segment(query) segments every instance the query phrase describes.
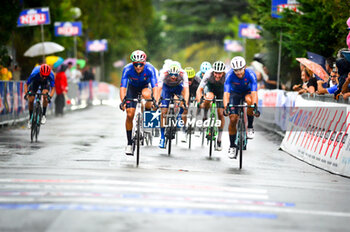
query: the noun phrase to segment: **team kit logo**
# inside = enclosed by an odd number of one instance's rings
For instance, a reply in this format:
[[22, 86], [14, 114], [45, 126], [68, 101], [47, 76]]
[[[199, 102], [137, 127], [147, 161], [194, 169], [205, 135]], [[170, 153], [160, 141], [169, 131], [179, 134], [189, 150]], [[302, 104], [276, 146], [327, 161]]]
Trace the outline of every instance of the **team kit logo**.
[[[211, 126], [220, 127], [221, 125], [221, 121], [217, 119], [218, 120], [212, 120], [208, 119], [204, 121], [200, 119], [193, 118], [191, 119], [187, 119], [186, 124], [183, 119], [177, 115], [173, 118], [175, 118], [175, 125], [179, 126], [180, 127], [186, 126], [187, 127], [191, 126], [192, 127], [207, 127]], [[159, 109], [156, 111], [145, 111], [143, 114], [143, 127], [146, 128], [160, 128], [161, 126], [161, 113]], [[163, 125], [164, 127], [168, 127], [170, 126], [165, 117], [163, 119]]]

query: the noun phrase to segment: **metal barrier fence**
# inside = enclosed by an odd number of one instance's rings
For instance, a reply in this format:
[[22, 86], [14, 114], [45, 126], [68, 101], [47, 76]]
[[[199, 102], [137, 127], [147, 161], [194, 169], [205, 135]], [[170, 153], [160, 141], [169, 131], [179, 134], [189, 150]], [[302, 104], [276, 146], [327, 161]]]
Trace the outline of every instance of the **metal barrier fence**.
[[[24, 97], [24, 81], [12, 82], [14, 81], [0, 81], [0, 126], [5, 125], [12, 125], [28, 119], [28, 104]], [[67, 95], [70, 104], [66, 104], [65, 111], [71, 111], [84, 108], [94, 103], [94, 101], [101, 102], [105, 100], [117, 99], [117, 89], [112, 85], [106, 83], [93, 81], [87, 81], [89, 82], [68, 83], [69, 86]], [[54, 97], [47, 109], [47, 115], [53, 114], [55, 108]]]

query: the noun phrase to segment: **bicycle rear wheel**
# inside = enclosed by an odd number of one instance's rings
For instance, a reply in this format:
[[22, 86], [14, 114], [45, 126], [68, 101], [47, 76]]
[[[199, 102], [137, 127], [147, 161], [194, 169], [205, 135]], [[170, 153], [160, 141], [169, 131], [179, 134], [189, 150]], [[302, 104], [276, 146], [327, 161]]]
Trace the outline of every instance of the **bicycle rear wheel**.
[[187, 148], [191, 149], [191, 140], [192, 130], [192, 126], [190, 125], [187, 130], [188, 130], [187, 133], [189, 137], [189, 147]]

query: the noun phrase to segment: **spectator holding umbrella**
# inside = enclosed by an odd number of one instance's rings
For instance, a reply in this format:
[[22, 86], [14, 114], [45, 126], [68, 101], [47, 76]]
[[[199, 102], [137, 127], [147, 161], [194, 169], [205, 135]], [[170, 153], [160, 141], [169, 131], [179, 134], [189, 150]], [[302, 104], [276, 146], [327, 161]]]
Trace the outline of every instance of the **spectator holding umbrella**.
[[68, 67], [66, 64], [62, 64], [59, 68], [55, 79], [56, 92], [55, 105], [55, 115], [57, 116], [62, 115], [62, 117], [64, 113], [63, 111], [65, 104], [65, 94], [67, 93], [68, 89], [67, 78], [65, 72], [66, 71]]

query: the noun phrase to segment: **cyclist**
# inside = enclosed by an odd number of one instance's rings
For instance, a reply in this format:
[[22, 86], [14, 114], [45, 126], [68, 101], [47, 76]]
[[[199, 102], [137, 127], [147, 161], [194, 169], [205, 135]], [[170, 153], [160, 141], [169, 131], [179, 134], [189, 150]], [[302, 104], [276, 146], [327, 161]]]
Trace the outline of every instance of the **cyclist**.
[[[126, 101], [124, 104], [124, 98], [137, 98], [140, 93], [144, 99], [151, 99], [152, 95], [151, 89], [147, 88], [150, 82], [151, 87], [154, 94], [154, 98], [157, 100], [156, 90], [157, 88], [157, 76], [156, 71], [152, 64], [146, 62], [147, 57], [145, 53], [141, 50], [137, 50], [131, 53], [130, 59], [133, 62], [128, 64], [124, 67], [121, 80], [120, 91], [120, 98], [122, 102], [119, 107], [124, 111], [126, 107], [127, 116], [125, 125], [126, 129], [127, 139], [127, 145], [125, 148], [125, 153], [128, 155], [133, 155], [132, 144], [132, 136], [133, 120], [135, 113], [136, 102], [132, 101]], [[152, 104], [151, 102], [147, 102], [145, 105], [146, 110], [151, 108]]]
[[[187, 67], [184, 69], [186, 72], [188, 77], [189, 89], [189, 98], [196, 98], [196, 92], [198, 88], [201, 81], [201, 78], [197, 76], [196, 75], [195, 70], [191, 67]], [[183, 134], [181, 142], [186, 142], [187, 140], [186, 131], [186, 127], [184, 127], [183, 130], [184, 136]], [[200, 112], [200, 111], [199, 107], [196, 111], [196, 116], [198, 116]]]
[[[248, 105], [258, 104], [257, 87], [257, 79], [256, 75], [254, 71], [246, 67], [246, 62], [244, 58], [240, 56], [236, 56], [230, 61], [231, 68], [227, 74], [224, 90], [224, 101], [225, 111], [227, 111], [227, 106], [229, 103], [235, 105], [239, 105], [242, 99], [246, 101]], [[229, 133], [230, 143], [230, 147], [228, 152], [229, 158], [236, 158], [236, 149], [237, 147], [235, 143], [237, 130], [236, 126], [238, 119], [238, 109], [234, 109], [230, 114]], [[254, 132], [253, 125], [254, 113], [252, 108], [248, 108], [247, 112], [248, 124], [247, 138], [252, 139], [254, 138]]]
[[[226, 73], [226, 65], [221, 61], [217, 61], [213, 63], [212, 69], [208, 70], [203, 77], [199, 86], [197, 90], [196, 97], [197, 102], [199, 103], [204, 91], [206, 99], [211, 100], [216, 96], [216, 99], [223, 99], [224, 90], [224, 86]], [[216, 149], [220, 151], [222, 150], [221, 142], [225, 119], [224, 117], [223, 110], [224, 106], [222, 101], [217, 102], [217, 109], [218, 117], [221, 121], [221, 125], [219, 128], [219, 132], [218, 136]], [[208, 111], [210, 107], [210, 101], [204, 101], [203, 108], [204, 106], [204, 116], [203, 120], [204, 122], [207, 118]]]
[[210, 63], [206, 61], [204, 61], [200, 66], [200, 71], [196, 73], [196, 76], [200, 77], [200, 79], [202, 79], [206, 71], [210, 70], [212, 67]]
[[47, 105], [51, 102], [51, 98], [52, 98], [55, 92], [55, 85], [54, 74], [50, 66], [46, 64], [39, 65], [41, 66], [36, 66], [33, 70], [24, 86], [25, 98], [28, 102], [29, 114], [28, 128], [31, 128], [31, 118], [33, 114], [33, 109], [35, 97], [36, 96], [32, 96], [37, 93], [40, 86], [41, 90], [41, 93], [44, 94], [43, 107], [43, 114], [41, 120], [41, 124], [46, 124], [46, 113]]
[[[161, 94], [161, 98], [164, 98], [161, 102], [161, 137], [159, 145], [160, 148], [165, 148], [165, 136], [164, 119], [168, 109], [169, 100], [163, 100], [166, 98], [170, 98], [174, 95], [181, 95], [185, 101], [186, 105], [188, 105], [189, 92], [188, 79], [187, 73], [181, 68], [178, 62], [173, 62], [168, 68], [165, 72], [161, 73], [159, 80], [159, 86], [158, 90]], [[186, 120], [187, 109], [183, 110], [182, 118], [185, 124]]]

